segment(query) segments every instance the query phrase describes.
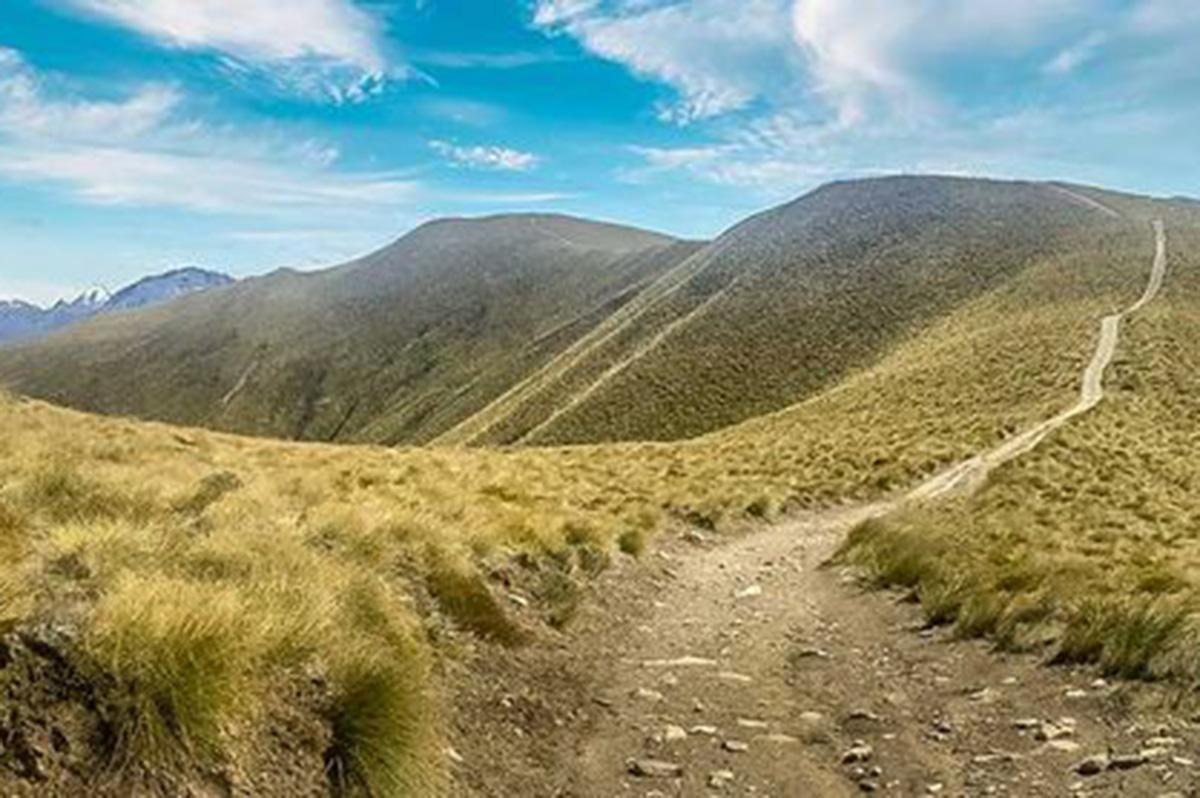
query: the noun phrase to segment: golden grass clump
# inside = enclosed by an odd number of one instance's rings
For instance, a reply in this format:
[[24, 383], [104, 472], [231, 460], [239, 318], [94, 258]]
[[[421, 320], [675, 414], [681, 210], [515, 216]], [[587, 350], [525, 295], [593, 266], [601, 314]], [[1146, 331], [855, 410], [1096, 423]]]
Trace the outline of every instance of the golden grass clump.
[[141, 761], [156, 764], [179, 764], [179, 756], [213, 759], [221, 749], [221, 731], [234, 712], [248, 711], [247, 700], [255, 695], [249, 681], [256, 673], [256, 659], [262, 655], [250, 624], [254, 623], [237, 590], [229, 586], [198, 583], [161, 577], [130, 576], [121, 578], [95, 608], [84, 647], [105, 680], [112, 682], [104, 697], [109, 720], [118, 737], [113, 741], [118, 761]]

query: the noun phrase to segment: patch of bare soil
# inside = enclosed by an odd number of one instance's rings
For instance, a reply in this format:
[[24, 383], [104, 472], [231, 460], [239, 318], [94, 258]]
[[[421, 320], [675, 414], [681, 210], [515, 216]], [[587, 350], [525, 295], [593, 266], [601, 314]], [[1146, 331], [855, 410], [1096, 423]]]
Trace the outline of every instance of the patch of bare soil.
[[732, 538], [678, 534], [636, 563], [625, 557], [595, 583], [574, 624], [564, 633], [543, 633], [523, 649], [478, 648], [457, 677], [457, 735], [452, 754], [460, 794], [482, 796], [832, 796], [861, 794], [985, 796], [1191, 796], [1199, 794], [1200, 730], [1180, 693], [1158, 685], [1105, 683], [1092, 670], [1049, 667], [1038, 656], [996, 654], [985, 642], [954, 640], [948, 631], [922, 628], [918, 609], [895, 595], [863, 592], [850, 574], [822, 566], [851, 525], [876, 509], [868, 507], [822, 513]]

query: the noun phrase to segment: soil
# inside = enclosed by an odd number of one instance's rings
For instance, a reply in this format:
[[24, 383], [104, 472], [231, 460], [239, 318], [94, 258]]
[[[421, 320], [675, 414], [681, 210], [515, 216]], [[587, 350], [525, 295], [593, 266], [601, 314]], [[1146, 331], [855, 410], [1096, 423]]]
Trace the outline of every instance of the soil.
[[842, 796], [871, 792], [909, 796], [1190, 796], [1200, 794], [1200, 727], [1187, 710], [1192, 699], [1164, 685], [1104, 682], [1092, 669], [1049, 667], [1044, 656], [1000, 654], [981, 641], [955, 640], [949, 630], [924, 628], [918, 608], [899, 595], [864, 591], [851, 573], [823, 565], [852, 525], [880, 508], [861, 507], [823, 512], [725, 539], [689, 531], [672, 536], [638, 562], [625, 557], [593, 584], [576, 620], [565, 633], [544, 633], [522, 649], [478, 648], [460, 676], [452, 756], [459, 794], [482, 796]]

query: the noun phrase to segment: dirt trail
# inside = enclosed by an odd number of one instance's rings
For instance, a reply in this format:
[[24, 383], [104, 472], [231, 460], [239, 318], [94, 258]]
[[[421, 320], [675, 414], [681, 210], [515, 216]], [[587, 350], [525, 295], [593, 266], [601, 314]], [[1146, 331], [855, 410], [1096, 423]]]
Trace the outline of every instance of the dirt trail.
[[1076, 417], [1096, 407], [1104, 397], [1103, 378], [1114, 356], [1119, 340], [1121, 322], [1128, 316], [1140, 310], [1157, 296], [1164, 282], [1167, 268], [1166, 231], [1162, 221], [1155, 221], [1156, 250], [1149, 280], [1143, 295], [1126, 310], [1103, 318], [1095, 353], [1083, 375], [1079, 400], [1069, 409], [1011, 438], [995, 449], [967, 460], [919, 485], [909, 496], [909, 500], [932, 500], [954, 492], [971, 493], [981, 485], [991, 470], [1036, 448], [1047, 435]]
[[[490, 659], [486, 676], [461, 694], [458, 772], [464, 792], [490, 796], [775, 796], [836, 796], [875, 792], [894, 795], [1127, 796], [1192, 796], [1200, 794], [1200, 726], [1188, 721], [1163, 688], [1108, 685], [1089, 671], [1046, 667], [1033, 657], [996, 654], [980, 641], [953, 641], [947, 631], [922, 629], [919, 609], [885, 594], [861, 592], [848, 574], [821, 567], [854, 524], [895, 507], [895, 501], [814, 513], [728, 541], [693, 531], [663, 543], [644, 564], [622, 561], [598, 582], [570, 634], [550, 644]], [[1103, 321], [1100, 339], [1075, 407], [913, 491], [911, 498], [922, 501], [975, 484], [987, 470], [1034, 447], [1050, 430], [1096, 405], [1103, 398], [1103, 376], [1117, 344], [1121, 319], [1155, 298], [1166, 271], [1166, 231], [1156, 222], [1157, 248], [1149, 286], [1137, 304]]]

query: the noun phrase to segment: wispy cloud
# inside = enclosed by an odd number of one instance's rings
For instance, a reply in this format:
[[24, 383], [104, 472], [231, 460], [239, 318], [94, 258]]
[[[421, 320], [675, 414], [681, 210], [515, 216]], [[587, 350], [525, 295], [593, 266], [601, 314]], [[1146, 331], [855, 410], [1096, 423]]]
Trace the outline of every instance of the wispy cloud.
[[13, 178], [64, 185], [79, 199], [93, 204], [162, 206], [209, 212], [275, 214], [324, 208], [385, 208], [412, 201], [418, 184], [381, 175], [343, 175], [267, 162], [196, 154], [178, 154], [81, 145], [36, 148], [27, 146], [0, 147], [0, 173]]
[[44, 78], [15, 51], [0, 49], [0, 174], [14, 180], [63, 186], [77, 198], [93, 204], [161, 206], [208, 212], [278, 214], [325, 209], [343, 214], [348, 210], [385, 208], [411, 200], [418, 187], [414, 182], [389, 174], [343, 172], [336, 169], [337, 149], [311, 139], [291, 143], [272, 133], [254, 136], [224, 127], [214, 128], [184, 115], [182, 95], [174, 88], [153, 85], [136, 88], [123, 100], [96, 100], [54, 93]]
[[228, 65], [267, 71], [276, 83], [293, 91], [340, 102], [361, 100], [379, 91], [389, 74], [397, 74], [384, 53], [381, 21], [350, 0], [202, 0], [58, 0], [63, 4], [78, 11], [134, 30], [168, 47], [221, 54]]
[[684, 2], [662, 2], [658, 0], [619, 0], [602, 3], [597, 0], [540, 0], [534, 10], [533, 25], [549, 32], [570, 35], [596, 56], [625, 65], [637, 75], [664, 83], [677, 91], [678, 100], [661, 105], [658, 115], [667, 122], [688, 123], [743, 109], [766, 95], [795, 90], [801, 55], [791, 42], [789, 31], [790, 0], [688, 0]]
[[1058, 76], [1070, 74], [1094, 59], [1102, 47], [1108, 41], [1108, 35], [1098, 31], [1090, 34], [1081, 40], [1060, 51], [1042, 67], [1046, 74]]
[[558, 63], [568, 60], [566, 56], [551, 51], [547, 49], [504, 52], [481, 52], [446, 50], [425, 50], [409, 51], [408, 56], [415, 63], [423, 66], [438, 67], [448, 69], [494, 69], [499, 70], [518, 69], [534, 65]]
[[495, 145], [461, 146], [441, 140], [429, 141], [429, 147], [453, 164], [470, 168], [521, 172], [528, 171], [536, 167], [541, 159], [535, 154]]

